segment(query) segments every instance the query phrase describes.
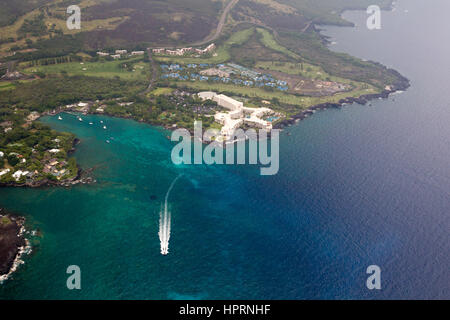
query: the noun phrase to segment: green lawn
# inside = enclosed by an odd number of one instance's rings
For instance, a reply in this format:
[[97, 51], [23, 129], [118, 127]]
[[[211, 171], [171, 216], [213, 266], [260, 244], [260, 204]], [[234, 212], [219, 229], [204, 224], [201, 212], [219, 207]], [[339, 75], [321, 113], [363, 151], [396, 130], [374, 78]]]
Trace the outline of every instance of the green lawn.
[[332, 96], [320, 97], [297, 96], [292, 94], [288, 94], [280, 91], [267, 91], [260, 88], [251, 88], [233, 85], [231, 84], [216, 83], [200, 82], [178, 82], [172, 82], [181, 87], [185, 86], [200, 91], [230, 92], [234, 94], [265, 100], [269, 100], [276, 98], [282, 103], [296, 106], [300, 109], [314, 105], [327, 102], [337, 102], [341, 99], [348, 97], [358, 97], [365, 94], [371, 94], [377, 92], [375, 88], [362, 89], [359, 84], [353, 91], [340, 93]]
[[306, 63], [297, 63], [269, 61], [258, 61], [255, 66], [257, 68], [267, 70], [270, 74], [270, 70], [282, 72], [287, 74], [298, 75], [312, 80], [333, 81], [341, 83], [351, 84], [356, 87], [367, 88], [365, 87], [375, 89], [375, 87], [371, 85], [362, 82], [354, 81], [347, 79], [341, 77], [333, 76], [325, 72], [321, 67]]
[[269, 70], [279, 71], [288, 74], [296, 75], [300, 75], [306, 78], [313, 79], [321, 80], [325, 80], [330, 76], [321, 68], [317, 66], [310, 64], [304, 62], [304, 63], [279, 62], [275, 61], [258, 61], [255, 66], [257, 68]]
[[281, 102], [289, 104], [298, 105], [303, 105], [299, 97], [281, 92], [282, 91], [274, 91], [272, 92], [264, 90], [260, 88], [251, 88], [221, 83], [195, 82], [182, 81], [184, 82], [176, 82], [180, 87], [184, 86], [202, 91], [210, 90], [220, 92], [230, 92], [238, 95], [242, 95], [247, 96], [251, 98], [258, 98], [267, 100], [271, 100], [273, 98], [278, 98]]
[[[144, 80], [148, 79], [149, 73], [149, 63], [144, 63], [141, 58], [134, 59], [92, 62], [75, 62], [33, 67], [25, 68], [25, 72], [32, 74], [36, 72], [42, 72], [46, 74], [58, 74], [65, 71], [67, 74], [72, 76], [77, 75], [92, 76], [96, 77], [113, 78], [117, 76], [124, 80]], [[131, 72], [126, 68], [121, 68], [120, 65], [124, 63], [133, 65], [133, 69]]]
[[271, 33], [267, 30], [262, 28], [257, 28], [257, 32], [262, 36], [261, 39], [262, 44], [267, 47], [273, 50], [277, 51], [286, 55], [298, 61], [302, 60], [300, 56], [284, 47], [277, 43], [275, 39]]
[[174, 89], [165, 87], [159, 87], [161, 88], [157, 88], [149, 93], [149, 95], [159, 96], [162, 95], [169, 94], [174, 91]]

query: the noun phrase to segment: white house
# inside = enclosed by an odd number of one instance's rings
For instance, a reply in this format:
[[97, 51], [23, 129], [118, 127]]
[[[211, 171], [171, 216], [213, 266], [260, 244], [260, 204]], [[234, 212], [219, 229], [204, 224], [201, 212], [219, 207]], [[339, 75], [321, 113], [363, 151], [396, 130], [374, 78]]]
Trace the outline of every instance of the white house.
[[17, 171], [13, 174], [12, 175], [12, 176], [17, 182], [22, 176], [26, 176], [29, 172], [27, 171], [23, 171], [19, 170]]

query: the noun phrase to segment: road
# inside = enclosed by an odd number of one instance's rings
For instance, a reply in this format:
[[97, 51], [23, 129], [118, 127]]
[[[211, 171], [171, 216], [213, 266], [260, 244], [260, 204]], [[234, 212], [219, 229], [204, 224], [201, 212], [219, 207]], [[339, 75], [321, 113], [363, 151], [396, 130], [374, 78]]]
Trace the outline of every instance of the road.
[[220, 35], [226, 22], [227, 17], [232, 8], [240, 1], [238, 0], [231, 0], [227, 5], [224, 10], [220, 18], [218, 25], [214, 34], [209, 36], [203, 40], [199, 42], [192, 44], [194, 46], [200, 46], [212, 41], [216, 40]]
[[147, 49], [149, 60], [150, 60], [151, 70], [151, 77], [149, 85], [146, 90], [145, 92], [147, 92], [151, 91], [152, 88], [157, 79], [158, 75], [158, 70], [157, 65], [153, 57], [152, 49], [150, 48]]

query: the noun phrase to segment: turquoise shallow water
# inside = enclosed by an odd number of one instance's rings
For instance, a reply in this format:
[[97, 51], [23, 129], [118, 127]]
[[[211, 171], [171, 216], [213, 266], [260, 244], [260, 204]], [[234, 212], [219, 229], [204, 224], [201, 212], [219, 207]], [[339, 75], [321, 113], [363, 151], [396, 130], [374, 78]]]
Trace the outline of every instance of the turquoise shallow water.
[[[90, 186], [77, 186], [70, 189], [57, 188], [33, 190], [2, 189], [3, 205], [33, 217], [33, 225], [40, 228], [43, 234], [39, 248], [25, 268], [30, 267], [30, 272], [20, 272], [15, 279], [26, 276], [37, 280], [30, 283], [41, 294], [53, 288], [45, 297], [53, 298], [76, 297], [58, 284], [65, 284], [65, 266], [76, 264], [81, 267], [83, 274], [83, 292], [89, 292], [84, 298], [159, 297], [167, 294], [162, 282], [170, 283], [190, 275], [188, 271], [178, 275], [173, 275], [173, 268], [183, 256], [183, 265], [199, 261], [209, 252], [195, 252], [194, 248], [213, 241], [214, 234], [202, 230], [205, 226], [209, 230], [218, 228], [216, 220], [226, 208], [226, 202], [222, 203], [222, 209], [210, 216], [203, 217], [202, 213], [215, 210], [214, 201], [218, 194], [206, 196], [207, 190], [199, 186], [202, 179], [208, 181], [209, 185], [214, 184], [221, 172], [214, 168], [175, 168], [170, 159], [171, 144], [166, 137], [166, 133], [148, 126], [131, 121], [94, 116], [84, 117], [85, 121], [81, 124], [74, 115], [64, 114], [61, 122], [54, 117], [42, 120], [57, 129], [74, 132], [82, 141], [77, 150], [76, 157], [82, 167], [95, 167], [95, 173], [98, 183]], [[170, 182], [181, 172], [185, 174], [173, 191], [170, 199], [173, 212], [173, 233], [170, 246], [174, 248], [169, 256], [163, 257], [159, 254], [158, 225], [160, 207]], [[25, 286], [19, 289], [24, 294], [35, 291]], [[230, 187], [222, 183], [220, 194]], [[103, 130], [101, 120], [109, 129]], [[188, 233], [190, 241], [183, 240]], [[91, 121], [95, 122], [92, 127], [87, 124]], [[157, 200], [151, 200], [151, 196], [156, 196]], [[148, 283], [141, 279], [152, 279]], [[189, 277], [195, 278], [195, 271]], [[24, 284], [29, 283], [27, 279], [23, 279]], [[112, 143], [106, 144], [108, 138]], [[17, 280], [6, 285], [14, 284]]]
[[[437, 7], [424, 6], [420, 1], [400, 1], [397, 12], [383, 14], [384, 29], [371, 35], [362, 27], [354, 29], [330, 28], [327, 32], [339, 43], [333, 48], [393, 66], [412, 80], [412, 88], [387, 100], [373, 102], [372, 107], [355, 105], [321, 112], [282, 133], [280, 141], [280, 172], [275, 176], [261, 177], [256, 166], [174, 166], [170, 159], [171, 143], [166, 137], [169, 132], [133, 121], [97, 116], [86, 116], [81, 124], [73, 115], [64, 114], [62, 122], [51, 116], [42, 120], [56, 129], [75, 133], [81, 140], [75, 155], [82, 167], [94, 167], [97, 184], [68, 188], [26, 189], [0, 189], [0, 205], [25, 215], [30, 225], [43, 231], [32, 254], [11, 280], [0, 286], [0, 298], [63, 299], [224, 299], [442, 298], [450, 298], [449, 278], [450, 174], [449, 89], [449, 45], [434, 36], [436, 29], [448, 27], [443, 7], [449, 4], [440, 0]], [[182, 172], [169, 198], [172, 214], [172, 231], [168, 256], [161, 256], [158, 235], [160, 208], [169, 185]], [[366, 290], [366, 267], [373, 263], [382, 268], [382, 290], [377, 292]], [[82, 273], [82, 291], [69, 291], [66, 287], [66, 267], [74, 264], [80, 266]], [[364, 13], [348, 13], [348, 17], [362, 26], [365, 18]], [[419, 20], [426, 21], [422, 26], [412, 23]], [[100, 121], [104, 121], [108, 129], [103, 131]], [[402, 14], [407, 6], [409, 14]]]

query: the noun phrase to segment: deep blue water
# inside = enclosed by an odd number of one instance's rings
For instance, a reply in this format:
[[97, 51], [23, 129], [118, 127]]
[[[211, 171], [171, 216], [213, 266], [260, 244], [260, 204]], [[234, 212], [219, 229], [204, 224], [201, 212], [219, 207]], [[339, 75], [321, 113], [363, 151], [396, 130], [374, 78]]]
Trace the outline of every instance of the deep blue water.
[[[42, 120], [57, 129], [74, 132], [82, 141], [75, 155], [83, 167], [95, 166], [96, 185], [69, 188], [27, 189], [0, 189], [0, 205], [24, 214], [32, 227], [42, 231], [32, 254], [11, 280], [0, 286], [0, 298], [147, 299], [295, 299], [450, 298], [449, 270], [450, 190], [450, 44], [442, 34], [450, 30], [446, 14], [450, 9], [449, 1], [437, 0], [431, 6], [420, 0], [402, 0], [394, 12], [383, 12], [382, 31], [367, 31], [364, 12], [348, 12], [343, 16], [357, 23], [357, 28], [330, 28], [325, 32], [338, 42], [331, 49], [381, 62], [398, 70], [411, 80], [412, 86], [404, 93], [372, 102], [372, 106], [351, 105], [340, 109], [320, 112], [281, 133], [280, 170], [276, 176], [259, 176], [259, 168], [251, 166], [174, 166], [170, 160], [171, 142], [166, 138], [167, 132], [128, 120], [88, 115], [82, 124], [73, 116], [65, 114], [63, 122], [51, 117]], [[183, 174], [171, 193], [172, 231], [168, 256], [161, 256], [158, 235], [159, 211], [169, 185], [179, 173]], [[369, 291], [366, 287], [366, 267], [372, 264], [379, 265], [382, 271], [382, 291]], [[69, 291], [66, 287], [66, 268], [74, 263], [82, 269], [82, 291]], [[109, 130], [101, 129], [100, 120], [104, 120]]]

